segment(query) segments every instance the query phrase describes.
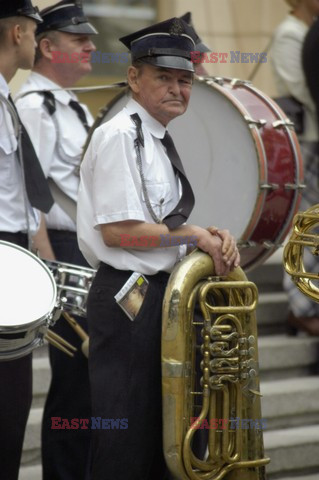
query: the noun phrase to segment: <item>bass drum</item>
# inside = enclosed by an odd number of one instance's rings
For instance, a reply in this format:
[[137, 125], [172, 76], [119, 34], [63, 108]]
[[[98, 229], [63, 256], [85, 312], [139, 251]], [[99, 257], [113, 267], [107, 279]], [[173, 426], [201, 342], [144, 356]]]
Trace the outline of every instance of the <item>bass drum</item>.
[[[302, 160], [298, 142], [292, 125], [275, 102], [248, 82], [228, 78], [198, 77], [194, 83], [190, 102], [187, 112], [170, 123], [168, 128], [173, 138], [194, 191], [196, 203], [188, 222], [205, 227], [212, 225], [229, 229], [237, 239], [241, 249], [242, 268], [249, 270], [263, 262], [281, 245], [289, 230], [294, 215], [300, 203], [303, 178]], [[123, 108], [128, 99], [128, 93], [121, 93], [101, 111], [92, 128], [91, 133], [102, 123], [110, 119]]]

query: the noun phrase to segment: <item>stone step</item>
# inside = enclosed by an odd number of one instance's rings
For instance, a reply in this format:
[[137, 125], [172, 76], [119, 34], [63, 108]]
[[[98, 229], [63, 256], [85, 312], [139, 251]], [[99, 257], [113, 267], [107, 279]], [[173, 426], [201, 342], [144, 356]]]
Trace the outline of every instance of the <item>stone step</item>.
[[319, 424], [319, 376], [308, 376], [310, 377], [285, 379], [261, 382], [261, 393], [263, 394], [262, 403], [262, 415], [267, 421], [267, 431], [277, 428], [295, 427], [295, 426]]
[[306, 376], [317, 373], [319, 354], [319, 337], [310, 337], [301, 335], [296, 337], [291, 337], [284, 335], [271, 335], [267, 336], [260, 336], [258, 340], [259, 351], [260, 373], [262, 381], [273, 380], [281, 378], [289, 378]]
[[19, 476], [18, 480], [42, 480], [42, 469], [41, 465], [37, 465], [33, 466], [22, 466], [20, 469]]
[[279, 480], [319, 480], [319, 472], [314, 474], [308, 475], [297, 476], [289, 477], [275, 477]]
[[[307, 474], [314, 474], [319, 472], [319, 425], [312, 425], [310, 426], [298, 427], [264, 432], [264, 442], [266, 455], [271, 458], [271, 462], [267, 468], [268, 474], [279, 474], [284, 477], [284, 475], [289, 476]], [[274, 476], [271, 478], [277, 478]]]
[[252, 270], [246, 273], [249, 280], [255, 283], [260, 291], [275, 291], [282, 288], [282, 282], [284, 271], [282, 260], [283, 249], [281, 247], [263, 264]]
[[33, 394], [32, 407], [38, 407], [43, 406], [48, 390], [51, 376], [49, 360], [48, 357], [42, 356], [36, 357], [35, 355], [33, 358]]
[[286, 320], [288, 313], [288, 303], [287, 294], [281, 290], [276, 292], [259, 292], [259, 299], [256, 312], [258, 331], [259, 336], [282, 333], [286, 333]]
[[41, 438], [41, 425], [43, 408], [31, 408], [29, 416], [26, 430], [25, 435], [22, 456], [21, 461], [21, 465], [26, 465], [30, 466], [37, 465], [41, 463], [41, 456], [40, 452]]

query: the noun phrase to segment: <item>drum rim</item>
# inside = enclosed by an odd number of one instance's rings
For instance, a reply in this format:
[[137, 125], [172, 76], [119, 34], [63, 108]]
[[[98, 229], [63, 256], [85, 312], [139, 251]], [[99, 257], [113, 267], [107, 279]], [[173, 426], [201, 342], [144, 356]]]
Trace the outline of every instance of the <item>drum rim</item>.
[[19, 245], [9, 242], [0, 239], [0, 246], [3, 245], [17, 250], [24, 254], [28, 255], [36, 261], [46, 272], [51, 282], [52, 288], [53, 286], [52, 298], [49, 309], [48, 309], [47, 313], [40, 317], [27, 323], [22, 324], [10, 325], [0, 325], [0, 332], [5, 334], [6, 333], [17, 333], [32, 329], [38, 326], [43, 324], [50, 316], [56, 306], [57, 294], [57, 286], [54, 278], [52, 273], [42, 260], [33, 253]]

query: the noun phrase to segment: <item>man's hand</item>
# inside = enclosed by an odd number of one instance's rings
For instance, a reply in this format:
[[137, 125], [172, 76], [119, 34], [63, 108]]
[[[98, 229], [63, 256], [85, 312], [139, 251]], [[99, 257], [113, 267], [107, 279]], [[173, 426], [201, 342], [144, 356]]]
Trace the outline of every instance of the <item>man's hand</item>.
[[234, 237], [230, 234], [228, 230], [219, 230], [215, 227], [208, 227], [206, 230], [202, 230], [198, 235], [198, 247], [202, 250], [210, 255], [214, 261], [215, 269], [217, 275], [225, 276], [236, 267], [239, 265], [240, 257]]
[[230, 234], [229, 230], [220, 230], [215, 227], [208, 227], [207, 230], [213, 235], [218, 235], [222, 239], [223, 243], [222, 250], [223, 258], [227, 265], [229, 266], [233, 265], [233, 268], [239, 266], [240, 262], [240, 255], [237, 246], [235, 238]]

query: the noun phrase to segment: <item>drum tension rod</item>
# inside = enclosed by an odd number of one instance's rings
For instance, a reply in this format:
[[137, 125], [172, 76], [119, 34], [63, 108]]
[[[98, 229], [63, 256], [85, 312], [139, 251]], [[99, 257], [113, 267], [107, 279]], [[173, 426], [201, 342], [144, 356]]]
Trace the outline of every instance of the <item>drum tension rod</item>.
[[278, 120], [273, 122], [272, 124], [273, 128], [277, 129], [281, 127], [294, 127], [294, 123], [290, 120], [287, 118], [283, 120]]
[[266, 183], [264, 184], [260, 184], [260, 189], [269, 190], [275, 190], [279, 189], [279, 184], [272, 183], [270, 184]]
[[252, 126], [257, 126], [259, 128], [263, 127], [267, 124], [267, 120], [263, 119], [255, 120], [249, 116], [247, 115], [245, 115], [244, 118], [249, 125]]
[[305, 184], [297, 184], [287, 183], [285, 184], [284, 185], [284, 189], [289, 190], [301, 190], [307, 187], [306, 186]]

